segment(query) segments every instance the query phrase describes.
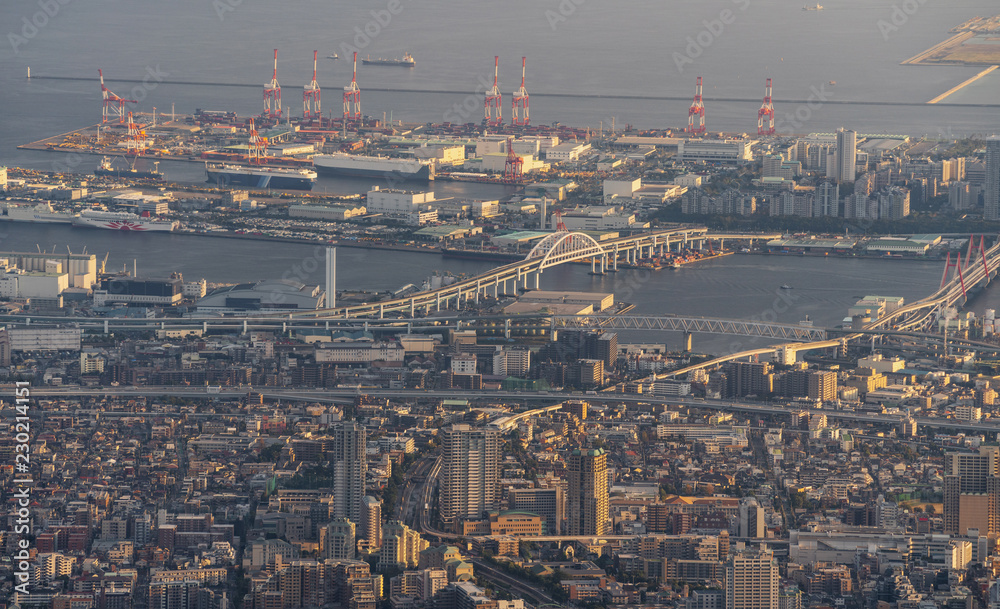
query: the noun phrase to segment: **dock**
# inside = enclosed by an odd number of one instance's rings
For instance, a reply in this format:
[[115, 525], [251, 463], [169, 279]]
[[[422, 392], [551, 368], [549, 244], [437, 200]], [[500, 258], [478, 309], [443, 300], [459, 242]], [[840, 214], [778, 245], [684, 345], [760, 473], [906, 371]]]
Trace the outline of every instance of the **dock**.
[[954, 93], [971, 84], [1000, 68], [1000, 65], [993, 65], [991, 66], [940, 95], [927, 102], [929, 104], [936, 104]]
[[901, 65], [917, 65], [925, 61], [931, 55], [947, 48], [959, 45], [976, 36], [975, 32], [969, 31], [963, 31], [954, 35], [942, 42], [912, 57], [901, 62]]

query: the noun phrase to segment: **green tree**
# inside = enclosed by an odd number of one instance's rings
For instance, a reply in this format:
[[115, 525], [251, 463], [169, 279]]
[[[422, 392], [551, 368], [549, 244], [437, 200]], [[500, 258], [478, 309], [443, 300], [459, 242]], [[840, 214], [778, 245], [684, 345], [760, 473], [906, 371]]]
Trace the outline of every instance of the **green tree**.
[[284, 445], [283, 443], [274, 443], [261, 450], [260, 455], [261, 462], [272, 462], [277, 463], [280, 457], [281, 452]]

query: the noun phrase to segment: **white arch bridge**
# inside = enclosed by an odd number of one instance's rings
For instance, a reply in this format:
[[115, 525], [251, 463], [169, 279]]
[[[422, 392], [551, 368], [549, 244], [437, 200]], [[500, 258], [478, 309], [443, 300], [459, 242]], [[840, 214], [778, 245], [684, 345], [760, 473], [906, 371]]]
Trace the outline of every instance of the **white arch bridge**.
[[517, 294], [518, 289], [539, 289], [541, 272], [560, 264], [589, 259], [594, 274], [618, 271], [618, 263], [637, 264], [640, 259], [692, 247], [702, 247], [706, 241], [742, 240], [746, 241], [767, 240], [781, 236], [776, 234], [710, 234], [705, 227], [679, 227], [660, 231], [642, 233], [599, 242], [585, 233], [573, 232], [556, 232], [547, 236], [534, 247], [525, 259], [496, 268], [484, 274], [437, 289], [416, 294], [403, 298], [353, 306], [305, 311], [282, 314], [287, 318], [318, 318], [322, 319], [381, 318], [390, 313], [400, 313], [414, 317], [448, 308], [459, 309], [470, 300], [478, 303], [481, 295]]

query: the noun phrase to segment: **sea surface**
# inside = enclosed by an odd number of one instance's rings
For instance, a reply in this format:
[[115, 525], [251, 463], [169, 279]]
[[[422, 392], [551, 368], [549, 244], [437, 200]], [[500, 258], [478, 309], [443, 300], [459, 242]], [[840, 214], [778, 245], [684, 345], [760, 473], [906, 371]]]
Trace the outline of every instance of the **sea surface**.
[[[830, 132], [841, 126], [862, 132], [950, 137], [1000, 132], [1000, 70], [933, 106], [923, 103], [979, 72], [980, 68], [903, 66], [900, 62], [946, 39], [948, 29], [974, 16], [997, 13], [997, 3], [984, 0], [826, 0], [823, 11], [804, 11], [799, 0], [506, 0], [500, 3], [452, 0], [102, 0], [5, 0], [0, 7], [0, 159], [0, 164], [53, 170], [73, 158], [77, 172], [90, 173], [99, 159], [20, 150], [16, 146], [99, 122], [101, 102], [96, 70], [103, 69], [108, 86], [142, 112], [191, 113], [197, 108], [259, 114], [264, 84], [272, 78], [272, 49], [279, 48], [278, 81], [283, 85], [283, 105], [300, 114], [301, 87], [312, 77], [312, 50], [320, 51], [318, 75], [325, 113], [340, 114], [342, 87], [351, 81], [350, 51], [373, 57], [415, 56], [415, 69], [358, 65], [364, 114], [411, 122], [478, 122], [482, 115], [482, 92], [493, 83], [493, 56], [499, 56], [505, 115], [509, 121], [510, 93], [520, 85], [520, 57], [526, 56], [532, 122], [610, 129], [684, 126], [696, 76], [704, 76], [708, 127], [713, 130], [753, 131], [766, 77], [773, 78], [778, 129], [787, 133]], [[544, 289], [611, 291], [643, 313], [770, 319], [795, 323], [808, 317], [818, 325], [836, 325], [854, 301], [870, 293], [917, 299], [938, 287], [941, 263], [736, 255], [673, 271], [626, 271], [594, 278], [586, 265], [563, 265], [542, 275]], [[182, 235], [122, 234], [66, 226], [0, 225], [0, 250], [83, 250], [109, 257], [108, 268], [137, 265], [141, 276], [163, 276], [177, 270], [189, 278], [239, 282], [278, 276], [316, 283], [322, 281], [321, 256], [313, 246], [253, 242]], [[439, 271], [472, 274], [488, 269], [489, 263], [445, 259], [438, 255], [339, 248], [339, 289], [393, 290]], [[497, 198], [509, 193], [505, 186], [438, 182], [432, 186], [439, 197]], [[201, 165], [165, 161], [161, 166], [170, 180], [202, 182]], [[317, 192], [360, 193], [372, 186], [368, 181], [320, 179]], [[733, 350], [744, 338], [698, 336], [695, 345], [709, 351]], [[1000, 296], [991, 290], [972, 303], [973, 309], [1000, 305]]]
[[[362, 57], [400, 57], [408, 51], [417, 59], [415, 69], [358, 65], [364, 114], [406, 121], [478, 122], [482, 116], [482, 92], [493, 83], [493, 56], [500, 56], [499, 80], [508, 119], [511, 92], [520, 85], [520, 58], [526, 55], [532, 122], [603, 128], [684, 126], [696, 76], [704, 76], [708, 128], [736, 132], [754, 130], [766, 78], [773, 78], [778, 129], [790, 133], [829, 132], [843, 126], [864, 133], [899, 133], [948, 137], [1000, 132], [1000, 70], [933, 106], [924, 103], [977, 73], [982, 68], [903, 66], [900, 62], [948, 38], [948, 29], [974, 16], [995, 14], [999, 6], [988, 0], [827, 0], [822, 11], [804, 11], [800, 0], [507, 0], [500, 2], [440, 0], [48, 0], [58, 8], [51, 17], [42, 10], [45, 0], [4, 0], [0, 10], [0, 108], [0, 162], [46, 169], [52, 155], [16, 151], [16, 145], [97, 123], [102, 99], [96, 73], [102, 67], [109, 87], [141, 112], [190, 113], [197, 108], [256, 114], [262, 109], [262, 86], [272, 78], [273, 49], [278, 48], [278, 81], [283, 87], [283, 103], [295, 116], [301, 114], [301, 89], [312, 77], [312, 50], [319, 50], [318, 83], [324, 88], [324, 113], [341, 113], [341, 89], [351, 81], [350, 51], [357, 49]], [[82, 80], [47, 80], [45, 76], [73, 77]]]
[[[841, 324], [850, 306], [866, 295], [901, 296], [909, 302], [932, 293], [939, 285], [944, 263], [851, 258], [737, 254], [685, 266], [677, 270], [622, 270], [602, 276], [591, 276], [589, 264], [567, 264], [543, 271], [540, 287], [544, 290], [614, 292], [617, 300], [635, 304], [634, 315], [683, 315], [797, 323], [808, 319], [821, 328]], [[320, 246], [179, 234], [117, 232], [57, 225], [0, 223], [0, 251], [49, 251], [57, 258], [68, 251], [94, 253], [100, 262], [108, 254], [107, 269], [137, 270], [140, 277], [165, 277], [179, 271], [187, 281], [204, 278], [211, 282], [240, 282], [271, 278], [289, 279], [317, 285], [324, 281], [324, 251]], [[339, 247], [337, 251], [337, 290], [394, 291], [411, 282], [418, 286], [435, 273], [476, 275], [496, 266], [488, 262], [448, 259], [437, 253], [419, 253]], [[732, 351], [762, 344], [744, 337], [699, 335], [694, 339], [698, 349], [710, 352]], [[622, 338], [633, 342], [665, 342], [676, 349], [681, 337], [665, 333], [625, 333]], [[990, 306], [1000, 295], [989, 291], [973, 303], [980, 307]]]

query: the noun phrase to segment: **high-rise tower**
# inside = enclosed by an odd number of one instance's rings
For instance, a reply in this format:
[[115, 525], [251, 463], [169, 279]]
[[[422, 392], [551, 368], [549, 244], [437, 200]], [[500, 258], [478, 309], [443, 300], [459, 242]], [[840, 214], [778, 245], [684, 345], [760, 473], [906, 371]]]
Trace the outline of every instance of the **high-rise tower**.
[[442, 452], [442, 465], [439, 502], [439, 511], [442, 521], [449, 526], [457, 526], [462, 519], [480, 519], [486, 511], [499, 509], [499, 431], [491, 428], [479, 428], [464, 424], [456, 424], [441, 430]]
[[570, 453], [567, 464], [568, 480], [567, 518], [569, 535], [602, 535], [608, 533], [609, 525], [607, 455], [603, 449], [576, 449]]

